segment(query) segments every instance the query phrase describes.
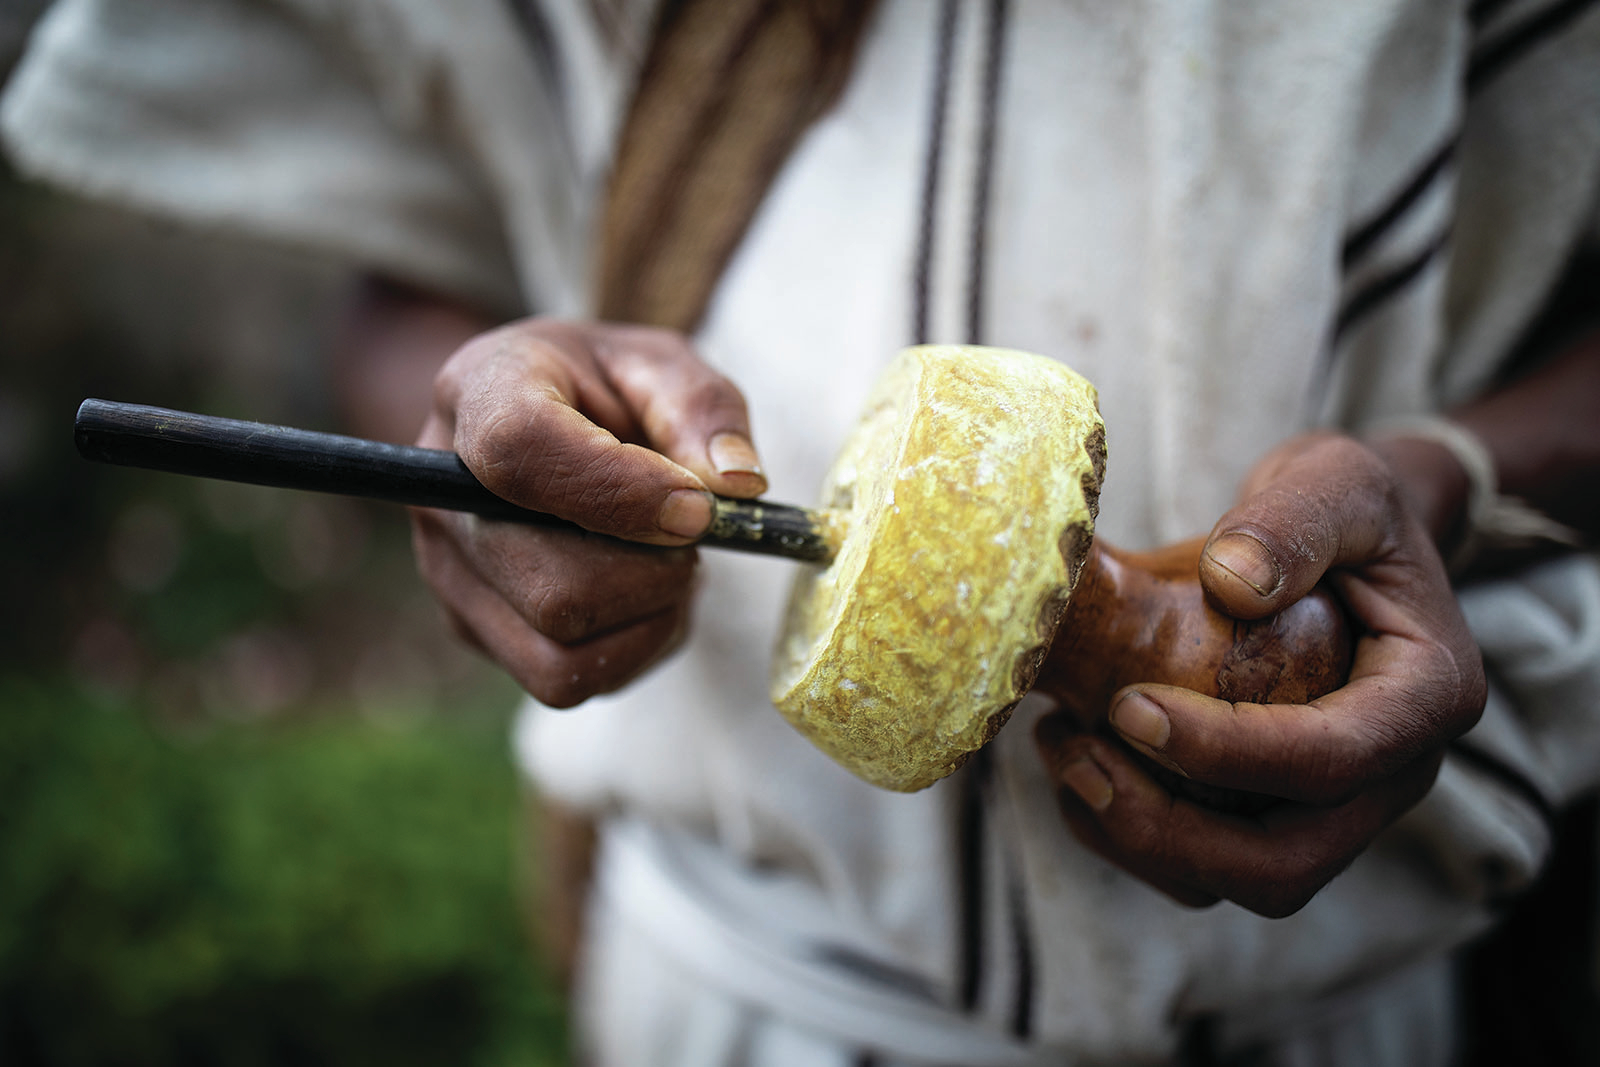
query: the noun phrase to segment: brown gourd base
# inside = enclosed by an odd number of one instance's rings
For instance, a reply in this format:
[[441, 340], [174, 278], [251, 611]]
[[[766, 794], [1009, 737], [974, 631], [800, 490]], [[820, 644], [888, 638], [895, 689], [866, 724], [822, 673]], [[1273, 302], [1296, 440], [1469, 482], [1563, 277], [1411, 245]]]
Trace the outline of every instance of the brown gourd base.
[[1075, 730], [1109, 737], [1137, 758], [1152, 777], [1173, 794], [1230, 814], [1258, 814], [1278, 801], [1274, 797], [1213, 786], [1190, 779], [1159, 764], [1122, 742], [1107, 720], [1111, 698], [1127, 684], [1154, 683], [1179, 686], [1232, 702], [1304, 704], [1337, 688], [1348, 678], [1352, 657], [1352, 631], [1346, 615], [1331, 593], [1320, 587], [1278, 615], [1255, 621], [1235, 620], [1212, 607], [1198, 579], [1202, 538], [1143, 553], [1124, 552], [1098, 541], [1092, 546], [1052, 648], [1034, 686], [1058, 702], [1057, 712]]

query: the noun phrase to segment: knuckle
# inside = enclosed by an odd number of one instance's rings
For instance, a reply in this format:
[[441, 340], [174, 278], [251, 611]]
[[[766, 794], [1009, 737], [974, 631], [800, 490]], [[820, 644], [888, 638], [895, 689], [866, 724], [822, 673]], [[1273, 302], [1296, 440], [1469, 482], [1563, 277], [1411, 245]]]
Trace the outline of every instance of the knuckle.
[[626, 326], [624, 336], [646, 357], [659, 360], [673, 360], [693, 355], [693, 348], [687, 336], [681, 332], [663, 327], [647, 325]]
[[585, 667], [579, 654], [559, 648], [553, 649], [546, 648], [515, 665], [508, 665], [513, 675], [524, 690], [546, 707], [561, 709], [575, 707], [603, 690], [597, 676]]
[[548, 316], [536, 316], [517, 321], [512, 328], [531, 341], [561, 348], [583, 348], [587, 331], [586, 324], [558, 317]]
[[1210, 891], [1184, 886], [1164, 890], [1173, 900], [1185, 907], [1197, 910], [1205, 910], [1214, 907], [1223, 899]]
[[433, 379], [436, 396], [442, 391], [460, 390], [471, 376], [474, 369], [496, 352], [503, 343], [503, 339], [514, 326], [507, 325], [475, 335], [459, 345], [440, 366]]
[[1342, 869], [1342, 865], [1329, 863], [1326, 858], [1306, 850], [1300, 850], [1270, 861], [1239, 883], [1243, 888], [1233, 896], [1237, 903], [1266, 918], [1284, 918], [1304, 908], [1329, 881]]
[[1367, 445], [1352, 437], [1339, 434], [1326, 436], [1324, 448], [1329, 458], [1343, 470], [1360, 477], [1388, 480], [1387, 469], [1381, 458]]
[[540, 677], [524, 683], [524, 688], [541, 703], [551, 708], [560, 709], [575, 707], [599, 691], [585, 680], [582, 672], [563, 671], [553, 677]]
[[457, 448], [462, 460], [483, 484], [498, 495], [505, 496], [516, 491], [526, 464], [532, 419], [531, 414], [505, 403], [497, 403], [494, 407], [474, 417], [459, 436]]
[[1289, 880], [1265, 886], [1236, 901], [1251, 911], [1266, 918], [1279, 919], [1293, 915], [1305, 907], [1321, 887], [1321, 882], [1312, 887], [1298, 880]]
[[509, 322], [494, 330], [480, 336], [486, 354], [492, 357], [525, 349], [547, 349], [560, 356], [585, 351], [588, 328], [585, 323], [549, 316], [530, 316]]
[[707, 368], [704, 377], [689, 389], [685, 397], [685, 403], [688, 409], [704, 417], [742, 423], [746, 418], [746, 406], [742, 394], [730, 380]]
[[596, 628], [597, 613], [593, 605], [577, 593], [575, 586], [569, 580], [555, 579], [544, 582], [530, 596], [525, 616], [536, 631], [560, 644], [574, 644], [593, 634]]
[[1364, 443], [1352, 437], [1340, 434], [1330, 434], [1322, 437], [1313, 451], [1301, 460], [1306, 463], [1313, 482], [1341, 492], [1348, 492], [1358, 487], [1365, 492], [1394, 486], [1395, 481], [1386, 463], [1374, 450]]
[[598, 360], [614, 375], [643, 374], [651, 378], [671, 369], [700, 363], [689, 340], [684, 334], [670, 329], [652, 326], [627, 324], [608, 324], [592, 342], [592, 348]]

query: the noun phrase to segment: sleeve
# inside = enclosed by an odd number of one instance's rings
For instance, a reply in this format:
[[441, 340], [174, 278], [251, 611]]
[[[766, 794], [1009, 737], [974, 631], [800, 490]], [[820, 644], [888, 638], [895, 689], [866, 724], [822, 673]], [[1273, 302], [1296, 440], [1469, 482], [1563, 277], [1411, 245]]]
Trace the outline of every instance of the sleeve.
[[93, 197], [200, 225], [241, 232], [327, 254], [497, 310], [522, 305], [500, 210], [469, 159], [424, 125], [396, 123], [359, 67], [331, 41], [317, 39], [312, 21], [248, 0], [60, 0], [40, 24], [0, 106], [0, 138], [20, 171]]
[[1474, 584], [1460, 592], [1461, 607], [1482, 651], [1491, 681], [1489, 699], [1480, 724], [1450, 747], [1434, 791], [1404, 821], [1411, 836], [1462, 898], [1495, 905], [1527, 889], [1539, 877], [1553, 844], [1553, 813], [1600, 782], [1600, 558], [1580, 551], [1548, 562], [1520, 575]]

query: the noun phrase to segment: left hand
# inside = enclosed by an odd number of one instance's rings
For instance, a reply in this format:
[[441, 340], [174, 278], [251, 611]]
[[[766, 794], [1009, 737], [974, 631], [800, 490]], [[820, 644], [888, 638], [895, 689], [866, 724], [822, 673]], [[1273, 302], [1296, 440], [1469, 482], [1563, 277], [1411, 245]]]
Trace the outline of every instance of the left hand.
[[1059, 720], [1041, 722], [1040, 748], [1070, 826], [1085, 845], [1181, 902], [1199, 906], [1226, 898], [1267, 917], [1287, 916], [1302, 907], [1380, 833], [1426, 794], [1436, 775], [1446, 745], [1476, 723], [1487, 697], [1483, 666], [1417, 501], [1439, 499], [1438, 486], [1410, 486], [1378, 452], [1348, 437], [1316, 433], [1295, 438], [1268, 455], [1247, 478], [1241, 503], [1216, 523], [1201, 558], [1200, 579], [1216, 607], [1236, 619], [1257, 619], [1280, 611], [1326, 579], [1361, 632], [1347, 685], [1306, 705], [1227, 703], [1176, 686], [1131, 685], [1113, 697], [1110, 723], [1132, 746], [1180, 774], [1220, 787], [1270, 794], [1286, 801], [1254, 816], [1225, 815], [1168, 793], [1115, 745], [1093, 735], [1070, 733]]

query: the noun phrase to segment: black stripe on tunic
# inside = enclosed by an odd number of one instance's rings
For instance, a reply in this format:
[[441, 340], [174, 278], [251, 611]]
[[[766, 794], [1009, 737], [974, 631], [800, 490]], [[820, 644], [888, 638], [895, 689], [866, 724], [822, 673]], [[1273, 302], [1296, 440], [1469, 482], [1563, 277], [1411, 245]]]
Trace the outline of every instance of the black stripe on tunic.
[[534, 58], [534, 65], [538, 75], [545, 83], [545, 88], [559, 105], [558, 110], [565, 123], [569, 96], [563, 58], [556, 44], [555, 35], [540, 4], [535, 0], [509, 0], [508, 5], [524, 40]]
[[1517, 0], [1475, 0], [1468, 9], [1468, 18], [1475, 30], [1492, 20], [1501, 11]]
[[956, 991], [956, 1005], [965, 1013], [974, 1012], [981, 987], [984, 958], [984, 920], [986, 909], [986, 866], [985, 861], [986, 825], [985, 798], [990, 771], [990, 758], [987, 750], [981, 749], [967, 762], [968, 773], [962, 781], [958, 830], [958, 890], [960, 894], [959, 935], [959, 968]]
[[1031, 1037], [1033, 1029], [1035, 970], [1031, 930], [1028, 916], [1026, 896], [1019, 859], [1008, 840], [1006, 872], [1008, 883], [1008, 899], [1010, 930], [1016, 962], [1016, 983], [1010, 1025], [1011, 1034], [1024, 1042]]
[[1422, 276], [1448, 244], [1450, 233], [1448, 227], [1412, 256], [1375, 278], [1344, 302], [1335, 318], [1331, 331], [1331, 344], [1336, 347], [1351, 329]]
[[[1348, 233], [1341, 246], [1341, 267], [1348, 271], [1376, 246], [1449, 168], [1461, 138], [1458, 127], [1428, 156], [1422, 160], [1384, 206]], [[1473, 53], [1465, 75], [1465, 89], [1469, 96], [1483, 91], [1491, 82], [1537, 44], [1554, 36], [1596, 0], [1562, 0], [1526, 18], [1523, 22]], [[1468, 13], [1475, 27], [1490, 20], [1513, 0], [1479, 0]]]
[[969, 257], [966, 337], [969, 344], [983, 344], [984, 331], [983, 308], [986, 286], [987, 247], [994, 158], [999, 122], [998, 114], [1001, 91], [1001, 74], [1004, 63], [1005, 30], [1008, 16], [1008, 0], [990, 0], [983, 73], [981, 139], [973, 197], [974, 204], [969, 237]]
[[1519, 796], [1534, 808], [1553, 833], [1557, 815], [1555, 807], [1534, 782], [1511, 764], [1481, 748], [1463, 737], [1451, 744], [1449, 751], [1463, 762], [1488, 775]]
[[950, 75], [956, 26], [957, 0], [942, 0], [936, 42], [933, 96], [930, 108], [928, 140], [923, 174], [917, 244], [914, 263], [911, 339], [914, 344], [926, 343], [928, 339], [932, 261], [943, 149], [945, 118], [948, 107]]
[[1341, 267], [1348, 272], [1398, 221], [1422, 196], [1451, 162], [1459, 142], [1459, 130], [1451, 134], [1416, 170], [1386, 206], [1350, 232], [1344, 240], [1341, 250]]
[[1479, 92], [1533, 47], [1557, 34], [1594, 4], [1595, 0], [1565, 0], [1552, 5], [1529, 17], [1493, 41], [1476, 50], [1469, 61], [1465, 87], [1469, 94]]
[[[1558, 839], [1558, 817], [1555, 807], [1538, 786], [1521, 771], [1501, 758], [1475, 745], [1468, 738], [1459, 738], [1449, 746], [1449, 753], [1463, 763], [1490, 777], [1503, 787], [1526, 802], [1538, 815], [1545, 827], [1553, 846]], [[1489, 903], [1498, 907], [1508, 906], [1519, 894], [1501, 889], [1498, 895], [1490, 897]], [[1493, 882], [1497, 872], [1491, 870], [1483, 873]], [[1491, 885], [1491, 893], [1497, 888]]]

